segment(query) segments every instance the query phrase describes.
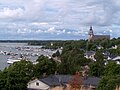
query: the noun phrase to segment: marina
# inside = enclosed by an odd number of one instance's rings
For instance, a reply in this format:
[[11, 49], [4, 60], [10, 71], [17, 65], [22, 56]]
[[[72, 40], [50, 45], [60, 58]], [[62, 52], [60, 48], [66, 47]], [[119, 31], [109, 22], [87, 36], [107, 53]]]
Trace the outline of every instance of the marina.
[[[43, 46], [35, 46], [27, 45], [27, 43], [0, 43], [0, 70], [2, 70], [6, 67], [15, 62], [20, 61], [21, 61], [21, 59], [29, 60], [30, 61], [35, 63], [35, 62], [38, 57], [38, 56], [42, 55], [46, 56], [51, 57], [51, 55], [56, 51], [53, 51], [48, 49], [44, 49], [40, 48]], [[20, 57], [21, 54], [23, 58]]]

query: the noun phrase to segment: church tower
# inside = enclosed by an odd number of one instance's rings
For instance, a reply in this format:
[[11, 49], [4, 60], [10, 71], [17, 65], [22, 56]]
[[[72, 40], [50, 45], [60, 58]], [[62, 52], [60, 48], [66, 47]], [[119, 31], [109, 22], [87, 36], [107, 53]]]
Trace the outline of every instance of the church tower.
[[88, 33], [88, 41], [93, 41], [94, 34], [93, 31], [92, 26], [90, 26], [90, 29]]

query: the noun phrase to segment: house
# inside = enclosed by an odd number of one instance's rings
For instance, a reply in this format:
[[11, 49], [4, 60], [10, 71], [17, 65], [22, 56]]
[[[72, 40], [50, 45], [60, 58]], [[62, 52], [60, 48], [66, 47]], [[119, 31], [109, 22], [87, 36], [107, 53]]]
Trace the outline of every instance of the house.
[[37, 79], [34, 80], [27, 83], [29, 84], [27, 86], [28, 90], [49, 90], [50, 86], [49, 86], [41, 81]]
[[112, 55], [108, 55], [107, 58], [107, 60], [112, 60], [118, 56], [114, 55], [110, 54]]
[[92, 89], [90, 90], [95, 90], [100, 80], [100, 78], [96, 77], [87, 77], [87, 78], [83, 80], [83, 86], [84, 84], [83, 90], [89, 90], [90, 87]]
[[[40, 79], [36, 79], [32, 81], [28, 82], [28, 87], [27, 85], [28, 90], [71, 90], [71, 87], [72, 87], [70, 83], [68, 82], [72, 81], [73, 84], [75, 82], [73, 81], [72, 80], [72, 76], [70, 75], [51, 75], [45, 78]], [[82, 77], [81, 81], [82, 79], [81, 89], [79, 90], [88, 90], [92, 89], [90, 90], [95, 90], [99, 82], [100, 78], [94, 77], [88, 77], [84, 78]], [[79, 78], [81, 77], [77, 77], [77, 81], [79, 81]], [[72, 89], [73, 90], [74, 90], [74, 88]]]
[[106, 59], [107, 63], [106, 61], [105, 66], [108, 62], [109, 61], [114, 61], [118, 64], [120, 64], [120, 56], [114, 55], [106, 55]]
[[115, 56], [117, 57], [113, 58], [113, 60], [120, 60], [120, 56]]
[[87, 51], [84, 53], [84, 57], [88, 59], [92, 59], [90, 60], [96, 61], [95, 57], [94, 59], [95, 53], [94, 51]]
[[120, 90], [120, 86], [116, 86], [115, 90]]
[[120, 56], [116, 56], [116, 57], [111, 60], [117, 61], [115, 62], [118, 64], [120, 64]]
[[71, 78], [69, 85], [68, 83], [69, 87], [66, 88], [66, 90], [96, 90], [96, 88], [100, 80], [101, 79], [97, 77], [93, 77], [85, 76], [84, 77], [78, 74], [76, 74], [72, 76], [72, 80]]
[[68, 83], [68, 82], [71, 78], [71, 75], [51, 75], [47, 77], [40, 80], [50, 86], [50, 90], [55, 90], [56, 87], [56, 89], [59, 88], [65, 88]]
[[110, 35], [94, 35], [94, 33], [91, 25], [89, 32], [88, 33], [88, 38], [89, 36], [88, 41], [95, 41], [99, 40], [106, 39], [110, 40]]
[[117, 49], [118, 47], [116, 44], [114, 47], [113, 45], [111, 49]]
[[28, 87], [27, 85], [28, 90], [63, 90], [63, 88], [65, 88], [67, 84], [71, 77], [70, 75], [51, 75], [45, 78], [40, 79], [36, 79], [32, 81], [28, 82]]
[[100, 45], [96, 45], [97, 49], [102, 49], [105, 48]]

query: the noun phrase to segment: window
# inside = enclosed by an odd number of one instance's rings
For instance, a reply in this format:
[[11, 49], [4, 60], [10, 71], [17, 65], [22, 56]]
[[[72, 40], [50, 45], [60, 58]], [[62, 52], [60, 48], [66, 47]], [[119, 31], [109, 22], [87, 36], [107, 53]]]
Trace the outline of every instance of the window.
[[39, 84], [40, 83], [36, 82], [36, 86], [39, 86]]

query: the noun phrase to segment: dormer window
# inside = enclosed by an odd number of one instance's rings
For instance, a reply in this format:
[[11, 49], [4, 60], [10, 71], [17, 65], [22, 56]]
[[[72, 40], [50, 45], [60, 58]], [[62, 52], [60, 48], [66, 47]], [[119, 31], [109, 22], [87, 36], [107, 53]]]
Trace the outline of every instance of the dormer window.
[[36, 86], [39, 86], [39, 84], [40, 83], [36, 82]]

